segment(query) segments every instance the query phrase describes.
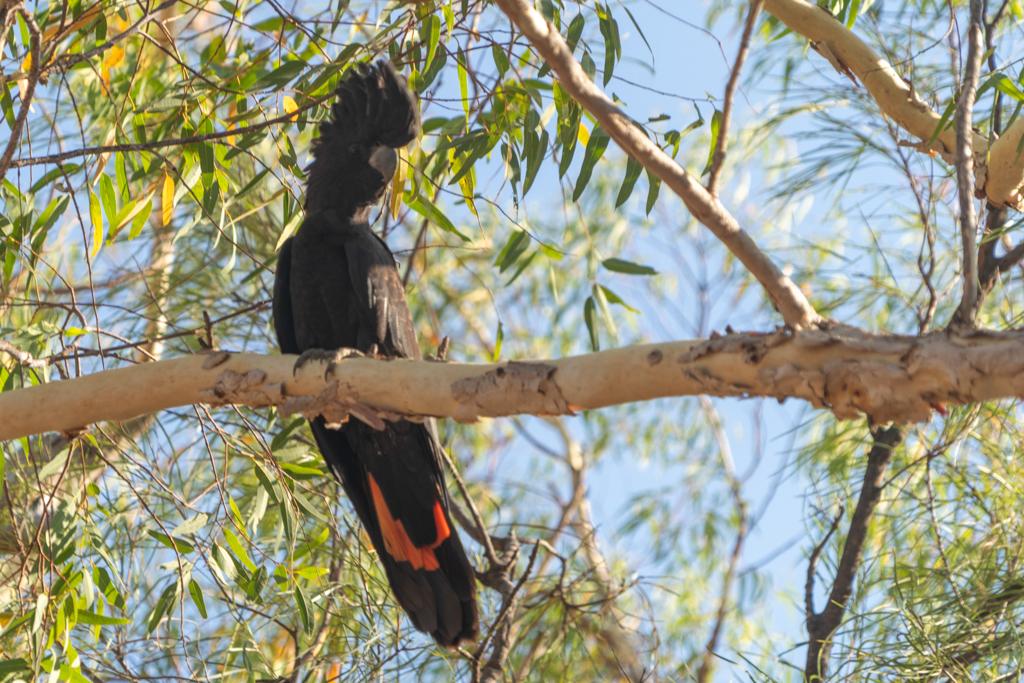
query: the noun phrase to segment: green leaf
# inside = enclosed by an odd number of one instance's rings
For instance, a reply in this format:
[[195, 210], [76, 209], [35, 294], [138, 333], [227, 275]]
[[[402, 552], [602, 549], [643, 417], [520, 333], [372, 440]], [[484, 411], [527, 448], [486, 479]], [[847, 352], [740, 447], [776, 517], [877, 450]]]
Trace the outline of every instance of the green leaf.
[[136, 238], [141, 233], [142, 229], [147, 222], [152, 212], [153, 206], [152, 199], [149, 199], [140, 212], [136, 215], [132, 221], [132, 225], [129, 234], [129, 240]]
[[929, 144], [935, 141], [939, 134], [948, 127], [948, 125], [955, 111], [956, 104], [955, 99], [951, 99], [940, 118], [929, 140]]
[[113, 226], [118, 213], [118, 210], [114, 192], [113, 184], [109, 176], [104, 174], [100, 178], [99, 182], [100, 190], [100, 197], [105, 214], [109, 223]]
[[602, 285], [598, 285], [609, 303], [619, 305], [636, 314], [641, 314], [640, 311], [630, 306], [612, 291]]
[[151, 529], [147, 529], [147, 534], [164, 545], [181, 553], [189, 553], [194, 551], [194, 545], [183, 539], [174, 538], [160, 532]]
[[585, 51], [580, 61], [581, 66], [585, 74], [591, 81], [595, 81], [596, 71], [596, 64], [588, 51]]
[[573, 202], [578, 201], [591, 177], [595, 166], [604, 154], [610, 139], [608, 134], [598, 125], [591, 134], [587, 144], [581, 169], [573, 193]]
[[462, 240], [467, 242], [472, 241], [467, 236], [460, 232], [448, 218], [428, 199], [422, 195], [409, 202], [406, 203], [408, 207], [441, 229], [459, 236]]
[[149, 619], [147, 629], [147, 633], [152, 633], [156, 629], [164, 615], [170, 612], [172, 608], [174, 600], [177, 596], [178, 581], [174, 581], [163, 591]]
[[199, 513], [194, 516], [186, 520], [176, 527], [171, 533], [175, 535], [184, 535], [191, 534], [205, 527], [210, 516], [205, 513]]
[[421, 35], [426, 42], [427, 50], [426, 58], [423, 63], [425, 72], [429, 67], [433, 61], [440, 39], [441, 19], [435, 14], [429, 14], [424, 18], [421, 30]]
[[616, 60], [621, 57], [621, 47], [617, 23], [612, 17], [608, 8], [603, 11], [599, 10], [599, 24], [600, 30], [605, 42], [605, 57], [603, 81], [603, 85], [606, 87], [612, 78], [615, 66]]
[[585, 26], [585, 17], [581, 12], [570, 22], [566, 36], [566, 42], [570, 52], [574, 52], [576, 48]]
[[86, 610], [80, 609], [77, 612], [77, 623], [93, 626], [116, 626], [131, 624], [131, 619], [101, 615]]
[[249, 558], [246, 552], [239, 541], [239, 540], [231, 530], [224, 528], [224, 534], [230, 548], [234, 555], [248, 570], [252, 572], [256, 571], [257, 567]]
[[276, 486], [270, 475], [259, 462], [254, 462], [254, 473], [267, 493], [271, 501], [276, 504], [280, 502], [276, 490]]
[[702, 176], [710, 172], [712, 167], [718, 138], [721, 120], [721, 112], [716, 110], [712, 116], [711, 125], [711, 138], [707, 164], [701, 174]]
[[312, 602], [304, 590], [296, 583], [294, 595], [296, 603], [303, 626], [307, 634], [312, 633], [314, 625], [313, 614], [313, 606]]
[[629, 157], [627, 163], [626, 173], [616, 199], [615, 207], [617, 208], [627, 201], [631, 195], [635, 185], [643, 169], [642, 165], [633, 158]]
[[500, 77], [504, 77], [510, 66], [507, 56], [503, 48], [495, 41], [491, 46], [493, 60], [498, 70]]
[[846, 23], [847, 29], [852, 29], [858, 16], [861, 4], [861, 0], [852, 0], [849, 6], [849, 14]]
[[470, 115], [469, 108], [470, 105], [468, 95], [468, 78], [465, 66], [466, 64], [466, 59], [461, 47], [457, 52], [457, 72], [460, 88], [460, 93], [462, 105], [468, 121]]
[[661, 180], [649, 171], [645, 171], [649, 182], [649, 190], [646, 205], [646, 215], [649, 215], [657, 200], [660, 190]]
[[614, 272], [636, 275], [656, 275], [657, 271], [650, 267], [637, 264], [617, 258], [610, 258], [602, 261], [602, 265], [607, 269]]
[[528, 233], [523, 230], [518, 230], [512, 234], [496, 260], [494, 264], [499, 266], [499, 272], [503, 273], [514, 264], [529, 246], [530, 240]]
[[293, 493], [294, 498], [299, 507], [305, 514], [310, 516], [324, 524], [328, 524], [329, 522], [327, 518], [319, 512], [313, 504], [300, 492], [296, 490]]
[[28, 669], [29, 665], [27, 661], [21, 658], [17, 658], [15, 659], [11, 659], [0, 661], [0, 675], [2, 675]]
[[285, 63], [270, 73], [257, 80], [253, 85], [246, 89], [249, 92], [264, 90], [276, 91], [281, 89], [289, 82], [295, 78], [307, 68], [307, 64], [302, 61], [290, 61]]
[[586, 299], [584, 307], [584, 317], [589, 334], [592, 348], [595, 352], [599, 350], [599, 342], [595, 304], [593, 297], [591, 296]]
[[38, 472], [38, 480], [45, 481], [64, 470], [70, 455], [70, 448], [65, 447], [50, 459]]
[[280, 505], [280, 512], [282, 521], [284, 525], [285, 534], [288, 541], [289, 545], [293, 545], [296, 537], [296, 530], [297, 522], [294, 508], [289, 500], [283, 500]]
[[0, 108], [2, 108], [4, 117], [8, 124], [9, 128], [13, 131], [16, 121], [16, 116], [14, 110], [13, 101], [10, 92], [10, 82], [5, 82], [0, 90]]
[[291, 463], [281, 462], [279, 465], [281, 469], [289, 473], [294, 479], [301, 480], [307, 480], [321, 477], [324, 475], [323, 471], [317, 468]]
[[189, 581], [189, 593], [200, 614], [204, 619], [208, 617], [208, 615], [202, 588], [194, 578]]

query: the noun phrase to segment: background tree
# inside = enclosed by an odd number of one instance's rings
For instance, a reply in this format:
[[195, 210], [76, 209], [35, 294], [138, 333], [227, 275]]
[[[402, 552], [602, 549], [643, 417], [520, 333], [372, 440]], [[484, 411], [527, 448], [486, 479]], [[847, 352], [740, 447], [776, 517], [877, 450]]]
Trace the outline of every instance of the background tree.
[[[261, 353], [273, 348], [268, 309], [277, 246], [300, 224], [305, 156], [338, 78], [353, 63], [385, 56], [400, 66], [422, 98], [425, 136], [409, 148], [377, 224], [397, 255], [426, 353], [449, 335], [453, 359], [553, 358], [636, 341], [702, 337], [722, 328], [819, 327], [819, 315], [861, 328], [916, 335], [947, 326], [962, 341], [975, 326], [999, 330], [1018, 326], [1019, 221], [1006, 205], [1020, 184], [1020, 5], [842, 2], [826, 10], [791, 0], [707, 4], [706, 25], [732, 42], [705, 61], [730, 65], [717, 94], [675, 105], [697, 65], [654, 59], [680, 48], [647, 43], [652, 22], [670, 22], [684, 41], [701, 34], [669, 3], [463, 2], [199, 3], [0, 3], [0, 106], [12, 135], [0, 159], [2, 211], [1, 391], [217, 347]], [[903, 427], [842, 420], [802, 405], [698, 397], [588, 411], [579, 418], [518, 418], [442, 427], [458, 480], [459, 520], [476, 541], [485, 637], [465, 651], [442, 652], [403, 622], [363, 533], [318, 458], [303, 420], [265, 409], [189, 407], [127, 422], [98, 424], [86, 435], [40, 436], [5, 443], [0, 470], [0, 680], [274, 679], [689, 680], [1018, 680], [1022, 645], [1021, 415], [1012, 401], [943, 406], [930, 422]], [[582, 75], [621, 95], [653, 87], [665, 101], [664, 116], [625, 108], [637, 125], [624, 124]], [[804, 555], [796, 582], [772, 558], [793, 545]], [[731, 211], [782, 268], [775, 268], [736, 232]], [[623, 76], [633, 60], [652, 66], [639, 87]], [[780, 512], [770, 502], [803, 493], [803, 509]], [[573, 54], [556, 51], [562, 40], [535, 30], [550, 20]], [[649, 139], [692, 174], [651, 153]], [[849, 38], [854, 34], [873, 46], [882, 63]], [[976, 217], [972, 192], [985, 197]]]

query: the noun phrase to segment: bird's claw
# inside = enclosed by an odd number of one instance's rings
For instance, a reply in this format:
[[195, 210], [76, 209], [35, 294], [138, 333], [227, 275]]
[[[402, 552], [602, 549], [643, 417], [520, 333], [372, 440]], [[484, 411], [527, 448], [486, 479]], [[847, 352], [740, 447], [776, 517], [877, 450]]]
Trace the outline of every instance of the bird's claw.
[[293, 376], [296, 375], [299, 369], [311, 361], [318, 361], [326, 363], [327, 367], [324, 374], [325, 382], [338, 362], [350, 357], [363, 357], [366, 355], [356, 349], [350, 348], [335, 349], [337, 350], [317, 349], [308, 349], [301, 354], [293, 366]]

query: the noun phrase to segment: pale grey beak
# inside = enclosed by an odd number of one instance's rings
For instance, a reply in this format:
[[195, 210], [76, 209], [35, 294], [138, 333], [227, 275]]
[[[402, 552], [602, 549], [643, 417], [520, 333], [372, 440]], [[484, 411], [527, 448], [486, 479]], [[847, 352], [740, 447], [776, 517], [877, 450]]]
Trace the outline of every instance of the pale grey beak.
[[371, 154], [368, 161], [373, 168], [379, 171], [384, 178], [386, 182], [390, 182], [395, 173], [397, 166], [398, 156], [394, 149], [380, 144]]

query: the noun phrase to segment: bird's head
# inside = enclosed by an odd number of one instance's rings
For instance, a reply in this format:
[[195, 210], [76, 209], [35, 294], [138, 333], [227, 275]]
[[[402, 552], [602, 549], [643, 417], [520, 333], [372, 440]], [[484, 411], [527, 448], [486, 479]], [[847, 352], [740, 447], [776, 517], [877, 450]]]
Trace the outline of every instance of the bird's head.
[[306, 199], [307, 215], [331, 208], [360, 221], [367, 218], [370, 207], [379, 202], [396, 169], [398, 158], [395, 149], [406, 145], [418, 135], [420, 129], [419, 108], [404, 79], [396, 73], [390, 63], [382, 61], [373, 66], [357, 65], [337, 89], [331, 120], [320, 124], [320, 136], [313, 144], [314, 161], [309, 165]]

